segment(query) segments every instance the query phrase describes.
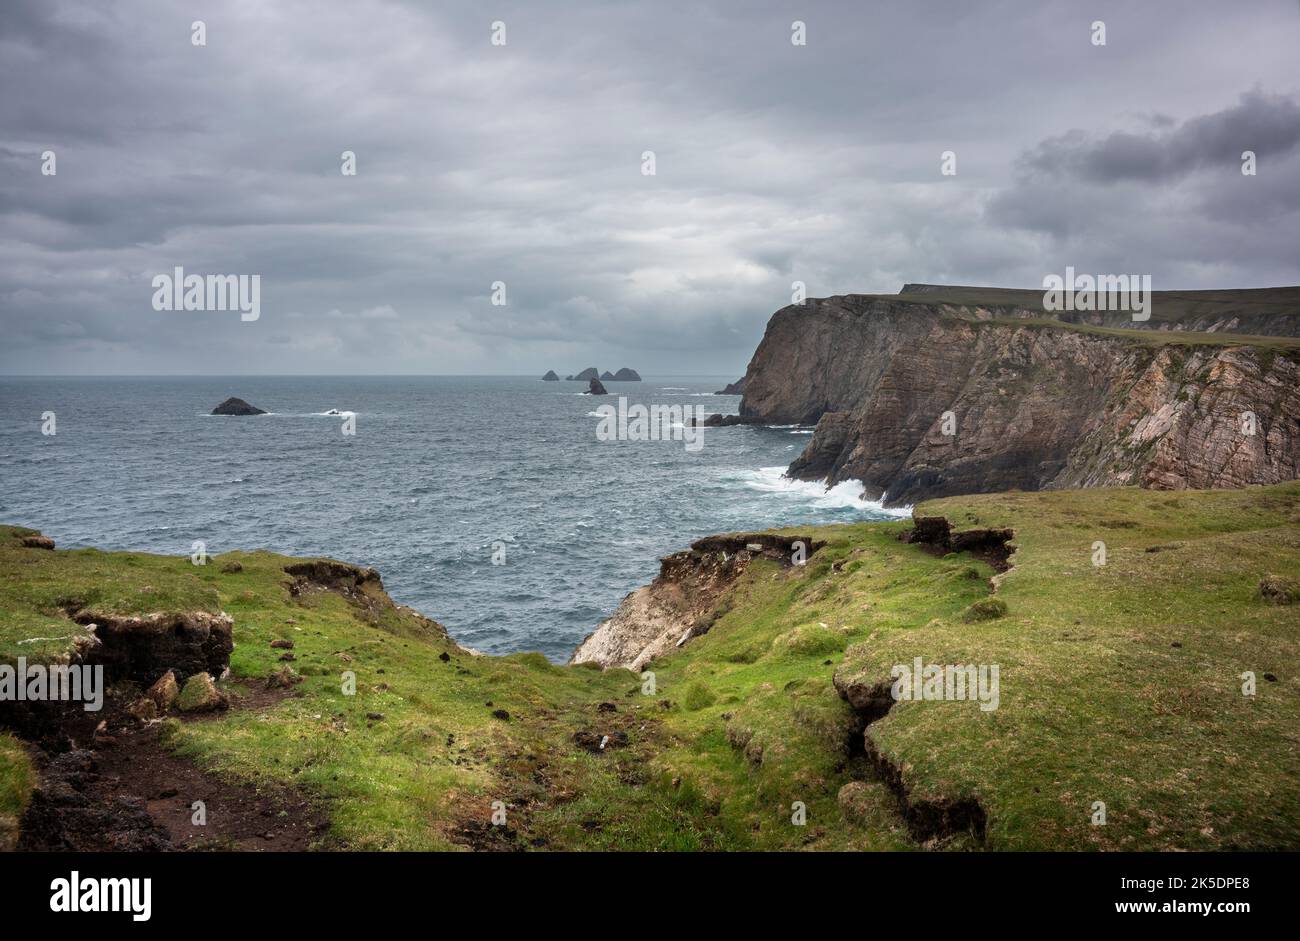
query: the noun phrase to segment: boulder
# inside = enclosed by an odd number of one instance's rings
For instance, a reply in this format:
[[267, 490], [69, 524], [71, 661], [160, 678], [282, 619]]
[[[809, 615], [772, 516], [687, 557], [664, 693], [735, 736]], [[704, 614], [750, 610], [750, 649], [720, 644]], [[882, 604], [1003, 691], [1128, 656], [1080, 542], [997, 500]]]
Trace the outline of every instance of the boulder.
[[559, 377], [553, 370], [549, 370], [542, 378], [543, 381], [558, 381]]
[[607, 391], [599, 379], [593, 377], [590, 379], [588, 393], [592, 395], [608, 395]]
[[159, 713], [156, 703], [146, 695], [132, 703], [128, 709], [128, 713], [141, 722], [148, 722], [157, 718]]
[[613, 380], [620, 381], [642, 381], [640, 375], [634, 370], [628, 367], [622, 367], [612, 377]]
[[146, 698], [154, 703], [159, 714], [165, 713], [176, 704], [180, 692], [174, 671], [169, 670], [156, 681], [145, 694]]
[[239, 398], [231, 397], [214, 408], [211, 414], [216, 415], [247, 416], [251, 415], [268, 414], [265, 410], [258, 408]]
[[183, 712], [205, 712], [223, 710], [229, 708], [229, 700], [226, 694], [218, 689], [212, 677], [204, 671], [191, 676], [186, 682], [177, 700], [177, 706]]

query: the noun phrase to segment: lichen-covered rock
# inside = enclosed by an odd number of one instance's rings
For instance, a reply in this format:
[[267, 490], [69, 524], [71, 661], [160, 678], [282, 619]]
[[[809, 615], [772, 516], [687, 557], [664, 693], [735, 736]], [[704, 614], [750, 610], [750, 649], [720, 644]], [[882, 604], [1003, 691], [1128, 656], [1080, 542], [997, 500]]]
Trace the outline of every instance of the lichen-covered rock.
[[153, 684], [146, 693], [146, 697], [154, 703], [159, 714], [165, 713], [176, 704], [180, 691], [174, 671], [169, 670]]
[[206, 712], [228, 709], [229, 700], [226, 694], [218, 689], [211, 676], [206, 673], [198, 673], [188, 679], [181, 691], [177, 701], [178, 708], [183, 712]]

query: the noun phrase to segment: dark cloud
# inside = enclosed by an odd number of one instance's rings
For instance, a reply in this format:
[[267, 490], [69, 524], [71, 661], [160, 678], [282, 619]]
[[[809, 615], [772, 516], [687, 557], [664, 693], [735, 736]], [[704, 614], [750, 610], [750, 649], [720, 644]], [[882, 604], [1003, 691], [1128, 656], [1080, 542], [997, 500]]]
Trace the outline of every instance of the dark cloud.
[[[1031, 285], [1064, 264], [1153, 273], [1162, 286], [1294, 284], [1299, 170], [1293, 4], [1143, 3], [1095, 0], [1084, 15], [1075, 4], [778, 2], [532, 3], [319, 2], [234, 0], [197, 10], [165, 1], [5, 0], [0, 14], [0, 369], [9, 372], [563, 372], [594, 362], [629, 363], [646, 372], [738, 372], [796, 279], [813, 294], [897, 290], [906, 280]], [[262, 275], [262, 319], [241, 324], [237, 314], [152, 311], [150, 278], [178, 264], [193, 272]], [[1237, 170], [1241, 149], [1259, 154], [1259, 176], [1243, 179]], [[1090, 45], [1091, 20], [1107, 20], [1108, 46]], [[190, 45], [190, 21], [205, 18], [208, 46]], [[940, 153], [957, 152], [958, 176], [939, 175]], [[790, 45], [791, 20], [806, 21], [808, 46]], [[341, 151], [357, 153], [358, 176], [339, 174]], [[489, 44], [490, 22], [507, 22], [507, 46]], [[39, 175], [43, 151], [57, 152], [58, 176]], [[492, 282], [507, 282], [509, 306], [491, 306]], [[642, 151], [656, 151], [657, 175], [640, 174]]]
[[1193, 118], [1162, 134], [1146, 134], [1118, 131], [1094, 142], [1080, 129], [1043, 142], [1022, 159], [1022, 165], [1031, 173], [1040, 173], [1057, 179], [1064, 176], [1101, 183], [1131, 180], [1147, 182], [1169, 180], [1209, 166], [1239, 172], [1244, 151], [1252, 151], [1258, 159], [1270, 159], [1290, 154], [1300, 143], [1300, 104], [1292, 97], [1253, 91], [1242, 95], [1238, 104], [1218, 112]]

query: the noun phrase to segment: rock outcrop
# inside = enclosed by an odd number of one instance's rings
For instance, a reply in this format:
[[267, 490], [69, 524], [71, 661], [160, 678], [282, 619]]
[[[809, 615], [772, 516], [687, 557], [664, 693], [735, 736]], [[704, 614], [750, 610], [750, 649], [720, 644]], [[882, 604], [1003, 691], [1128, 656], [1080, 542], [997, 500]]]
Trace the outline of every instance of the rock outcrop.
[[715, 392], [716, 395], [739, 395], [743, 394], [745, 385], [745, 380], [743, 376], [742, 378], [728, 384], [722, 389]]
[[599, 379], [593, 377], [590, 379], [589, 384], [588, 394], [595, 395], [608, 395], [607, 390]]
[[690, 549], [663, 558], [659, 575], [649, 584], [627, 595], [613, 616], [584, 639], [571, 658], [571, 663], [595, 662], [604, 667], [622, 667], [640, 671], [647, 663], [711, 629], [717, 606], [743, 572], [757, 558], [766, 558], [788, 567], [806, 559], [825, 544], [806, 536], [741, 533], [706, 537], [693, 543]]
[[576, 381], [588, 381], [599, 378], [599, 373], [596, 367], [589, 367], [576, 374], [567, 376], [565, 380]]
[[603, 381], [613, 381], [615, 378], [614, 374], [606, 370], [598, 377]]
[[[1153, 296], [1153, 322], [1164, 316], [1158, 328], [1120, 332], [1047, 320], [1037, 291], [1038, 307], [988, 306], [914, 285], [900, 297], [853, 295], [809, 301], [774, 313], [747, 372], [739, 416], [710, 419], [710, 424], [816, 424], [815, 434], [788, 472], [801, 479], [861, 480], [867, 496], [895, 506], [957, 493], [1132, 485], [1164, 489], [1231, 487], [1281, 482], [1300, 476], [1300, 341], [1187, 334], [1169, 336], [1187, 323], [1223, 331], [1232, 324], [1283, 332], [1300, 325], [1300, 319], [1274, 310], [1271, 322], [1254, 308], [1232, 315], [1231, 296], [1257, 292], [1205, 292], [1212, 300], [1194, 303], [1196, 292]], [[1268, 291], [1274, 303], [1287, 291], [1300, 311], [1300, 288]], [[1172, 318], [1176, 303], [1188, 310], [1185, 319]]]
[[239, 398], [231, 397], [221, 403], [212, 411], [212, 415], [246, 416], [268, 414], [265, 410], [258, 408]]
[[559, 376], [552, 370], [548, 370], [546, 374], [542, 378], [543, 381], [559, 381]]
[[642, 381], [640, 375], [634, 370], [628, 367], [622, 367], [614, 373], [611, 378], [616, 381]]

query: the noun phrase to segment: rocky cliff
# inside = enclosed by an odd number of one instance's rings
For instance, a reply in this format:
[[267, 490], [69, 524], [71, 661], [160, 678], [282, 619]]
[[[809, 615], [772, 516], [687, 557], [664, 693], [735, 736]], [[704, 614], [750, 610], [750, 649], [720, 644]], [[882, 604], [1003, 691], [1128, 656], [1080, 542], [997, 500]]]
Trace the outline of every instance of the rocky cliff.
[[[894, 506], [957, 493], [1131, 485], [1168, 489], [1230, 487], [1274, 483], [1300, 477], [1300, 341], [1289, 335], [1300, 331], [1300, 289], [1155, 294], [1149, 323], [1109, 326], [1117, 313], [1070, 314], [1101, 322], [1064, 322], [1041, 310], [1041, 294], [911, 285], [899, 296], [847, 295], [794, 304], [774, 314], [746, 374], [738, 422], [816, 424], [816, 431], [789, 473], [802, 479], [861, 480], [868, 496]], [[1226, 333], [1246, 326], [1259, 335]]]

